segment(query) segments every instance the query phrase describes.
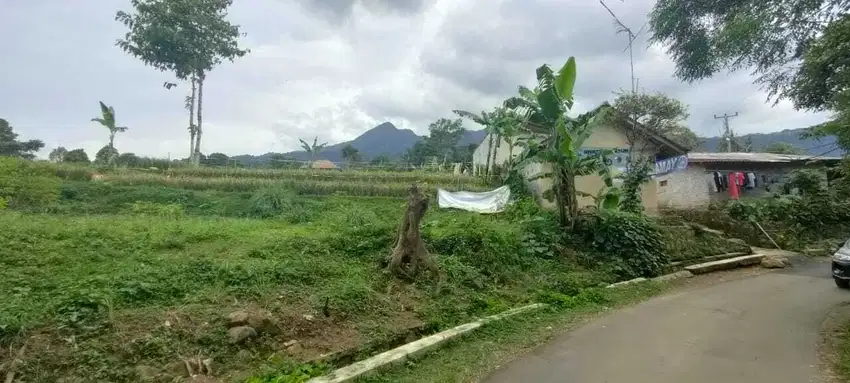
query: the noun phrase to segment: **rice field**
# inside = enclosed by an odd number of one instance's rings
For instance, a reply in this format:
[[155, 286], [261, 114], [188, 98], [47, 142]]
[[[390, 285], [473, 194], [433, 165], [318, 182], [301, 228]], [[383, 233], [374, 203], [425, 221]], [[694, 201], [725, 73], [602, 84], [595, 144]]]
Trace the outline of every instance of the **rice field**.
[[122, 168], [101, 170], [87, 166], [77, 166], [61, 164], [55, 166], [57, 175], [67, 180], [89, 180], [94, 173], [102, 174], [101, 180], [117, 185], [136, 186], [163, 186], [193, 190], [214, 190], [232, 192], [249, 192], [269, 187], [290, 189], [302, 195], [338, 195], [376, 197], [405, 197], [411, 184], [416, 183], [422, 189], [430, 193], [435, 193], [438, 187], [449, 190], [483, 191], [493, 189], [484, 179], [472, 176], [419, 170], [398, 172], [355, 170], [272, 169], [218, 168], [199, 167], [162, 170], [147, 170]]

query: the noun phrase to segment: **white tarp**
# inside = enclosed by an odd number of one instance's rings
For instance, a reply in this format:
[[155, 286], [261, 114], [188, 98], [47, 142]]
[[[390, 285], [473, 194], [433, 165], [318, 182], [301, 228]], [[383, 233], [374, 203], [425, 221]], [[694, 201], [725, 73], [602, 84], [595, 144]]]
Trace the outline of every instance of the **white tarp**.
[[494, 190], [485, 192], [469, 192], [465, 191], [451, 192], [442, 189], [438, 189], [437, 193], [438, 205], [441, 208], [454, 208], [481, 213], [497, 213], [504, 210], [510, 198], [510, 190], [508, 186], [503, 186]]

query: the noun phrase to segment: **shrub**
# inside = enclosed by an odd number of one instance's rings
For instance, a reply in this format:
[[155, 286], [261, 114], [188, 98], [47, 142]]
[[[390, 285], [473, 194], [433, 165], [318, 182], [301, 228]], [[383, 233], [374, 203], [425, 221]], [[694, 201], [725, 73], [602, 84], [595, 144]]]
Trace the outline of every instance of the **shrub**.
[[268, 187], [256, 191], [251, 198], [250, 202], [252, 215], [257, 217], [266, 218], [280, 215], [286, 211], [292, 209], [295, 204], [295, 200], [297, 197], [296, 193], [288, 189], [277, 187]]
[[10, 208], [44, 209], [58, 200], [61, 180], [55, 176], [51, 169], [43, 165], [20, 159], [5, 157], [0, 157], [0, 198], [4, 199]]
[[650, 277], [659, 275], [668, 260], [664, 246], [663, 238], [660, 229], [655, 222], [644, 216], [625, 212], [613, 211], [601, 211], [595, 214], [580, 216], [575, 232], [578, 240], [594, 250], [591, 261], [611, 268], [611, 272], [621, 278]]

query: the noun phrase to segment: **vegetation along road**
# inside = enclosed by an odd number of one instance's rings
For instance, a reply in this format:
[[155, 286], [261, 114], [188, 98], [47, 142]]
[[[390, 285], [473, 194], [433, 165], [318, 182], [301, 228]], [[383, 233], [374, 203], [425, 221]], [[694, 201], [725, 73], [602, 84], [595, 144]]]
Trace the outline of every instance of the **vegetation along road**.
[[817, 352], [822, 321], [832, 307], [850, 298], [850, 293], [836, 288], [830, 279], [828, 265], [822, 261], [808, 261], [789, 269], [667, 295], [621, 311], [561, 336], [490, 375], [485, 381], [493, 383], [525, 381], [530, 382], [741, 382], [828, 382]]

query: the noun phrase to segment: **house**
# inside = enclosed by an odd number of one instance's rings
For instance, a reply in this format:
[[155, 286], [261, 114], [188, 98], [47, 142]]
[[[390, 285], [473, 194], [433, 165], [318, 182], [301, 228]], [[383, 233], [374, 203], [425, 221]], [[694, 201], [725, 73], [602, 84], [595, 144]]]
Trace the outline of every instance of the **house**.
[[328, 160], [317, 160], [310, 163], [310, 168], [314, 169], [331, 170], [339, 170], [339, 167], [332, 162]]
[[[829, 157], [764, 153], [749, 153], [734, 152], [730, 153], [688, 153], [686, 165], [677, 170], [656, 177], [658, 192], [658, 207], [663, 208], [695, 208], [706, 207], [713, 201], [723, 200], [731, 198], [728, 186], [724, 189], [722, 180], [728, 185], [729, 173], [742, 173], [746, 178], [744, 186], [740, 188], [739, 194], [741, 198], [770, 196], [781, 190], [792, 170], [835, 164], [840, 161], [841, 157]], [[719, 189], [716, 180], [720, 182]]]
[[[584, 144], [581, 151], [586, 155], [592, 155], [602, 150], [610, 150], [615, 153], [608, 158], [615, 173], [623, 171], [637, 152], [648, 158], [655, 160], [664, 160], [673, 159], [686, 154], [687, 149], [664, 137], [653, 133], [638, 123], [631, 123], [629, 118], [621, 113], [614, 111], [612, 118], [596, 127]], [[577, 176], [576, 187], [578, 191], [595, 195], [605, 185], [602, 177], [597, 175]], [[544, 207], [552, 207], [553, 203], [541, 197], [545, 191], [551, 189], [552, 181], [549, 177], [528, 181], [530, 189]], [[657, 210], [657, 182], [647, 182], [642, 189], [642, 199], [645, 209], [650, 212]], [[479, 172], [486, 167], [486, 161], [490, 140], [489, 134], [473, 153], [473, 168]], [[494, 140], [495, 164], [501, 165], [508, 161], [510, 152], [508, 143], [504, 139]], [[527, 179], [552, 171], [550, 164], [532, 163], [525, 166], [522, 170]], [[593, 205], [594, 201], [592, 197], [579, 197], [579, 206]], [[514, 147], [512, 155], [516, 158], [522, 151], [523, 147]], [[544, 136], [546, 132], [532, 130], [531, 134]]]

